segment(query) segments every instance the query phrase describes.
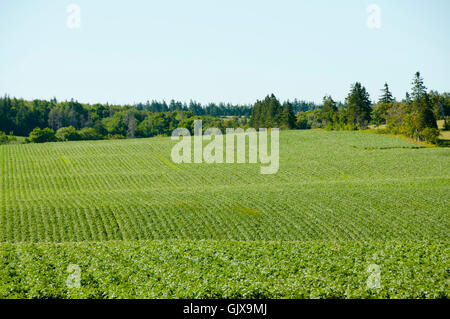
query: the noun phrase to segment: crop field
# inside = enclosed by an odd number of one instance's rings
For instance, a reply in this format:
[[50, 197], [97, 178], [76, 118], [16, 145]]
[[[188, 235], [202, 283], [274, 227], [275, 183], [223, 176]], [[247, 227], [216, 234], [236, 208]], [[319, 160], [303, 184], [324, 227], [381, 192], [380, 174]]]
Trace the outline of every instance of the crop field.
[[[171, 161], [171, 149], [176, 142], [164, 137], [141, 139], [10, 145], [0, 145], [0, 298], [17, 297], [173, 298], [177, 297], [298, 298], [333, 297], [440, 298], [449, 296], [450, 174], [450, 149], [421, 147], [397, 138], [358, 132], [309, 131], [282, 131], [280, 135], [280, 168], [276, 175], [260, 175], [260, 164], [176, 164]], [[66, 286], [67, 268], [71, 264], [80, 265], [81, 288], [70, 288]], [[381, 270], [381, 288], [367, 289], [370, 264], [378, 264]]]

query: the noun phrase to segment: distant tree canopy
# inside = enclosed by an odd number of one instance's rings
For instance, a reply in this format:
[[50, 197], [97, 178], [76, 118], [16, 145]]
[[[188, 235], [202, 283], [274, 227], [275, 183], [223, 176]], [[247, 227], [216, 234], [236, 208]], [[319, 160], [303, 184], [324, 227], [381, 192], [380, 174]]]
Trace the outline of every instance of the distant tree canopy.
[[192, 131], [194, 121], [200, 118], [203, 122], [203, 130], [213, 126], [221, 129], [242, 127], [296, 129], [324, 128], [328, 130], [354, 130], [367, 128], [369, 124], [377, 126], [385, 123], [388, 133], [403, 134], [415, 139], [436, 142], [439, 133], [435, 121], [442, 118], [445, 122], [444, 127], [448, 129], [450, 125], [450, 93], [427, 92], [422, 76], [417, 72], [413, 78], [411, 93], [406, 93], [405, 99], [398, 103], [393, 96], [386, 82], [377, 103], [373, 105], [365, 87], [359, 81], [352, 84], [344, 103], [337, 102], [329, 95], [324, 97], [321, 105], [299, 100], [281, 102], [272, 94], [252, 105], [237, 105], [221, 103], [204, 105], [191, 100], [188, 104], [173, 100], [168, 103], [155, 101], [130, 105], [84, 104], [74, 100], [59, 102], [55, 99], [27, 101], [6, 96], [0, 98], [0, 143], [13, 142], [13, 135], [28, 136], [26, 142], [92, 140], [108, 138], [147, 137], [158, 135], [169, 135], [176, 127], [185, 127]]
[[279, 128], [292, 129], [296, 128], [296, 117], [294, 113], [293, 106], [291, 102], [286, 102], [282, 105], [276, 97], [273, 94], [269, 95], [262, 101], [258, 100], [255, 104], [249, 123], [250, 126], [256, 128], [270, 128], [275, 127]]
[[[106, 136], [109, 134], [127, 137], [134, 137], [140, 123], [148, 117], [153, 117], [157, 114], [166, 114], [166, 117], [212, 116], [221, 117], [249, 117], [252, 111], [252, 105], [234, 105], [221, 103], [217, 105], [213, 103], [203, 106], [199, 103], [191, 101], [188, 105], [173, 100], [169, 103], [153, 101], [145, 104], [127, 105], [93, 104], [83, 104], [73, 100], [58, 103], [55, 99], [49, 100], [37, 100], [29, 101], [5, 96], [0, 98], [0, 130], [7, 133], [12, 132], [16, 135], [27, 136], [36, 127], [43, 128], [48, 127], [55, 131], [67, 127], [72, 127], [78, 130], [86, 127], [93, 128], [98, 135]], [[151, 132], [161, 132], [160, 129], [155, 128]]]

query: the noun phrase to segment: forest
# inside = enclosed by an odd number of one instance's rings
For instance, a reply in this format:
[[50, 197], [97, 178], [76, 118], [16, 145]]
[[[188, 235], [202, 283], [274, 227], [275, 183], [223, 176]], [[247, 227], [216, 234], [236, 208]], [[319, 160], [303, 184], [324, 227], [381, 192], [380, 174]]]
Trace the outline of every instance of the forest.
[[428, 91], [419, 72], [413, 78], [411, 92], [407, 92], [404, 98], [399, 101], [390, 92], [389, 85], [385, 83], [378, 101], [373, 102], [364, 86], [359, 82], [355, 82], [343, 103], [335, 101], [331, 96], [325, 96], [321, 105], [299, 100], [281, 102], [272, 94], [250, 105], [217, 104], [213, 103], [205, 105], [191, 100], [188, 104], [173, 100], [168, 103], [155, 101], [131, 105], [85, 104], [73, 100], [61, 102], [54, 98], [48, 101], [35, 99], [31, 101], [5, 96], [0, 98], [0, 144], [16, 142], [15, 136], [28, 136], [24, 141], [28, 143], [36, 143], [60, 141], [111, 139], [145, 137], [170, 135], [175, 128], [180, 127], [188, 128], [192, 133], [194, 120], [199, 119], [203, 120], [203, 128], [216, 127], [224, 131], [226, 128], [249, 127], [278, 127], [282, 129], [309, 129], [320, 128], [328, 130], [362, 130], [372, 127], [377, 127], [380, 133], [400, 134], [416, 140], [436, 144], [440, 133], [435, 121], [444, 120], [444, 130], [449, 130], [450, 102], [450, 94]]

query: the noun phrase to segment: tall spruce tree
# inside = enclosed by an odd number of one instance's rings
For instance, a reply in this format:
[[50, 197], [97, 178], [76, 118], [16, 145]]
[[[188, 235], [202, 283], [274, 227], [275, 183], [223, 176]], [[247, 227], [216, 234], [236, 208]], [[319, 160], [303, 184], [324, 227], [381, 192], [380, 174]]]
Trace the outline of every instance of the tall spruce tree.
[[429, 95], [426, 91], [426, 88], [424, 84], [423, 79], [420, 75], [420, 72], [416, 72], [415, 76], [412, 83], [412, 103], [411, 114], [413, 119], [411, 132], [413, 133], [413, 137], [420, 139], [431, 140], [435, 141], [439, 134], [436, 119], [433, 112], [433, 105]]
[[288, 128], [288, 129], [292, 129], [296, 128], [296, 117], [293, 110], [292, 104], [289, 101], [285, 103], [284, 108], [282, 114], [282, 126]]
[[382, 91], [382, 94], [379, 99], [378, 104], [377, 104], [372, 112], [372, 123], [377, 125], [386, 123], [388, 110], [392, 108], [392, 105], [395, 101], [387, 83], [386, 84], [385, 82], [384, 87], [381, 91]]
[[417, 129], [419, 132], [426, 128], [433, 128], [438, 129], [436, 119], [434, 115], [433, 108], [430, 97], [428, 93], [424, 93], [421, 97], [417, 102], [417, 110], [416, 117]]
[[266, 127], [264, 128], [275, 127], [279, 127], [282, 123], [282, 118], [283, 108], [280, 103], [278, 99], [272, 94], [265, 97], [264, 101], [257, 101], [254, 107], [251, 117], [250, 121], [250, 125], [255, 128], [259, 128]]
[[354, 128], [365, 128], [368, 124], [370, 120], [371, 108], [371, 103], [369, 95], [364, 86], [357, 82], [351, 86], [351, 90], [346, 100], [347, 107], [346, 108], [347, 117], [350, 125], [354, 126]]
[[426, 88], [424, 85], [423, 79], [421, 76], [420, 72], [416, 72], [412, 84], [412, 91], [411, 96], [413, 100], [418, 100], [422, 97], [425, 92], [426, 94]]
[[381, 90], [383, 94], [382, 95], [379, 100], [379, 103], [388, 104], [394, 102], [394, 99], [392, 94], [389, 89], [389, 87], [387, 83], [385, 83], [384, 86], [385, 87]]

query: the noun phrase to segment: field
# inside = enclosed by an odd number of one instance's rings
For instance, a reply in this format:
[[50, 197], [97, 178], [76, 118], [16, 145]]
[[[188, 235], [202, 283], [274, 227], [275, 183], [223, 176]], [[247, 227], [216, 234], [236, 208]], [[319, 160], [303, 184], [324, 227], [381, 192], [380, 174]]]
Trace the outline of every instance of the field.
[[[167, 138], [15, 145], [0, 145], [0, 297], [94, 297], [99, 298], [142, 297], [148, 298], [199, 297], [274, 297], [297, 298], [334, 297], [349, 298], [364, 297], [441, 298], [449, 295], [449, 240], [450, 149], [421, 147], [394, 137], [356, 132], [284, 131], [280, 135], [280, 171], [274, 175], [260, 175], [260, 164], [174, 164], [169, 157], [173, 141]], [[70, 288], [66, 286], [67, 268], [70, 263], [81, 267], [81, 288]], [[381, 270], [381, 288], [369, 289], [366, 284], [371, 263], [379, 265]]]

